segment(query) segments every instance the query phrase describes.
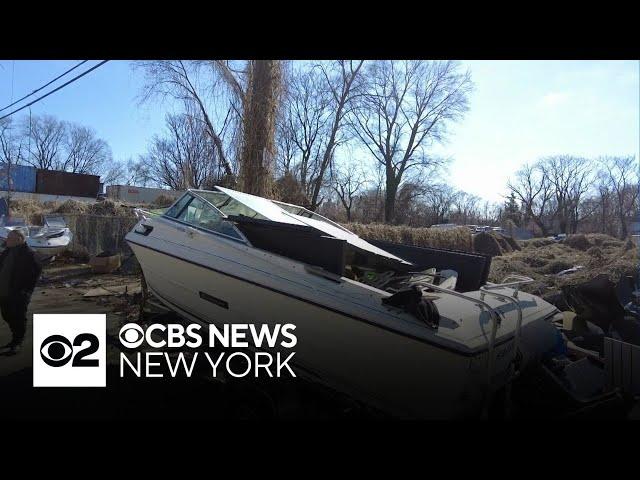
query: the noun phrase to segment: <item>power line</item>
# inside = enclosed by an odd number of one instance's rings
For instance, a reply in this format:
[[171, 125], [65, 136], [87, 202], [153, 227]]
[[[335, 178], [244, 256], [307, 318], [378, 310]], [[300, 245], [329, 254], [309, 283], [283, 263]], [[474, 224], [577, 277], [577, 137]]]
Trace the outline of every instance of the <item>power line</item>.
[[[66, 71], [46, 84], [17, 100], [9, 105], [3, 107], [0, 111], [1, 112], [21, 102], [21, 101], [38, 92], [50, 85], [56, 81], [69, 73], [83, 64], [87, 62], [87, 60], [84, 60]], [[12, 102], [13, 100], [13, 74], [12, 76]]]
[[0, 118], [2, 120], [34, 104], [52, 94], [70, 84], [84, 76], [104, 64], [108, 62], [108, 60], [104, 60], [96, 65], [80, 74], [63, 84], [57, 87], [53, 90], [25, 105], [19, 108]]

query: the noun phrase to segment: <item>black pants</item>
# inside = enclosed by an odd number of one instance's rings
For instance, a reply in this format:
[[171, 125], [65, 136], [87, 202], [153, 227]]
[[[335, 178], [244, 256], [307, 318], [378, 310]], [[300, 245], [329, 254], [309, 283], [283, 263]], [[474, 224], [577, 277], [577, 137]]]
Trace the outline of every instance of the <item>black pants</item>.
[[27, 315], [27, 310], [30, 298], [20, 297], [22, 298], [0, 297], [0, 312], [5, 322], [7, 322], [12, 332], [12, 340], [9, 345], [12, 346], [18, 345], [22, 343], [24, 339], [26, 331]]

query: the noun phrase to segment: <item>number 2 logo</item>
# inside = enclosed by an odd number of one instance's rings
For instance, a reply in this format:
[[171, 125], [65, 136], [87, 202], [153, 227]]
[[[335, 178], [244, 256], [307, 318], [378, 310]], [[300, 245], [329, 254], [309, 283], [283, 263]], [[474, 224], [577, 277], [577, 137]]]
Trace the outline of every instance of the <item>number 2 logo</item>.
[[[71, 367], [99, 367], [99, 359], [89, 359], [85, 358], [98, 351], [99, 345], [99, 340], [97, 336], [87, 333], [78, 334], [74, 339], [72, 344], [69, 339], [61, 335], [52, 335], [44, 339], [41, 344], [40, 355], [43, 361], [48, 365], [52, 367], [61, 367], [67, 364], [73, 358]], [[75, 353], [74, 347], [83, 347]], [[87, 341], [88, 346], [83, 346]]]

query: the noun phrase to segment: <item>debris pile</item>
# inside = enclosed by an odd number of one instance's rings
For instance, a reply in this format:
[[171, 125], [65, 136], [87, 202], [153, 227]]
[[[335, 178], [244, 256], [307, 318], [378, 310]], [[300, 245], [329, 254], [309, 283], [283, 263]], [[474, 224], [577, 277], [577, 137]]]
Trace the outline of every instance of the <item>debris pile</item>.
[[465, 227], [443, 230], [445, 229], [418, 228], [400, 225], [372, 224], [349, 223], [343, 226], [365, 240], [380, 240], [422, 247], [445, 248], [466, 251], [473, 251], [473, 244], [471, 231]]
[[163, 194], [161, 194], [154, 200], [153, 205], [154, 206], [159, 208], [163, 208], [168, 207], [173, 204], [176, 199], [173, 197], [168, 196]]
[[489, 277], [489, 281], [498, 282], [508, 274], [517, 273], [534, 278], [534, 283], [523, 286], [523, 289], [538, 295], [557, 293], [563, 286], [583, 283], [603, 274], [614, 283], [618, 283], [624, 276], [632, 274], [638, 262], [638, 253], [634, 244], [629, 249], [629, 240], [625, 242], [603, 234], [581, 234], [577, 235], [569, 235], [564, 241], [558, 242], [551, 239], [534, 239], [521, 242], [522, 250], [503, 254], [493, 258]]
[[72, 214], [99, 215], [108, 216], [131, 217], [135, 216], [133, 209], [123, 204], [108, 199], [101, 202], [87, 203], [77, 201], [69, 199], [57, 205], [51, 210], [53, 213], [66, 214]]
[[592, 245], [585, 234], [576, 234], [567, 236], [565, 240], [563, 240], [563, 244], [568, 246], [574, 249], [584, 251], [588, 250]]
[[[26, 223], [33, 225], [43, 225], [44, 221], [43, 213], [47, 213], [48, 209], [41, 203], [34, 200], [26, 199], [17, 199], [11, 198], [9, 206], [9, 216], [18, 217], [24, 217]], [[46, 202], [48, 207], [51, 208], [51, 202]]]
[[624, 287], [626, 283], [634, 283], [634, 277], [625, 277], [616, 284], [605, 275], [599, 275], [590, 280], [576, 285], [566, 285], [561, 288], [561, 294], [548, 299], [560, 309], [564, 310], [563, 324], [559, 326], [571, 342], [578, 347], [595, 352], [600, 356], [604, 356], [604, 338], [614, 338], [635, 345], [640, 345], [640, 316], [631, 311], [623, 306]]
[[[499, 256], [505, 253], [500, 242], [498, 240], [497, 235], [493, 235], [483, 232], [473, 236], [473, 251], [494, 257]], [[508, 245], [505, 241], [504, 245]]]

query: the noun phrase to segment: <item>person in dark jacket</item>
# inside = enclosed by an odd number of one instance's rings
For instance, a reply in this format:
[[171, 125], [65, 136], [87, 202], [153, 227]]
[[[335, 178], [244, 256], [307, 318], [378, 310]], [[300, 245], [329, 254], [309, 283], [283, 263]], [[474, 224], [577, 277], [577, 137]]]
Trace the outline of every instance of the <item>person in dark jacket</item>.
[[12, 334], [11, 342], [1, 348], [8, 349], [11, 354], [17, 353], [21, 348], [25, 336], [27, 319], [26, 314], [33, 290], [42, 270], [41, 264], [34, 252], [26, 243], [24, 235], [19, 230], [11, 230], [8, 235], [5, 249], [0, 255], [0, 312], [4, 320], [9, 324]]

